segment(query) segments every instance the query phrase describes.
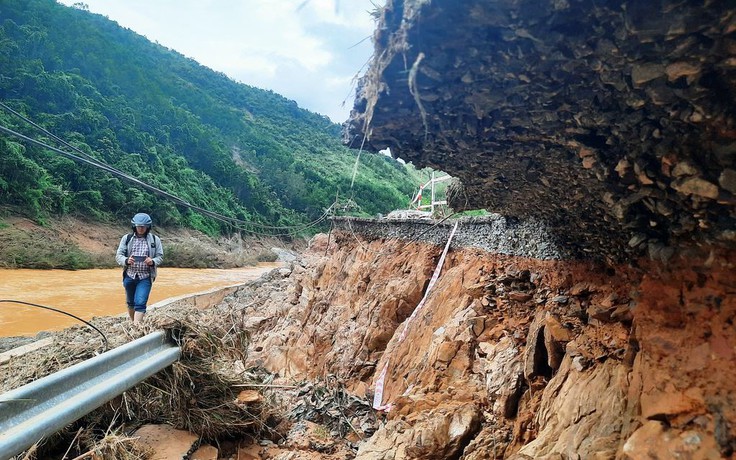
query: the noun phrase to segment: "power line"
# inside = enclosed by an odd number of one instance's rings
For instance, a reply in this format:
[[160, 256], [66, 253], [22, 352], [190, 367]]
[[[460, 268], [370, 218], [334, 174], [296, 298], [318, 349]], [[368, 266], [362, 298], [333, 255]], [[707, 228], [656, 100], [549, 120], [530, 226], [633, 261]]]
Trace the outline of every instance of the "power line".
[[[125, 173], [102, 162], [87, 154], [77, 147], [70, 144], [63, 139], [55, 135], [33, 121], [13, 109], [7, 105], [0, 101], [0, 106], [7, 111], [24, 121], [43, 133], [65, 146], [77, 152], [83, 157], [105, 169], [110, 171], [114, 170], [119, 172], [121, 174], [125, 174]], [[134, 179], [136, 179], [131, 176], [127, 176]]]
[[[300, 226], [271, 226], [250, 221], [246, 221], [225, 216], [188, 203], [182, 199], [162, 190], [145, 183], [134, 177], [129, 175], [124, 172], [96, 159], [60, 138], [0, 101], [0, 106], [14, 115], [31, 125], [38, 130], [67, 147], [77, 152], [85, 159], [87, 163], [105, 170], [134, 183], [138, 185], [175, 202], [180, 205], [197, 211], [215, 219], [234, 225], [250, 225], [266, 229], [282, 230], [297, 229], [300, 231], [313, 227], [323, 220], [323, 216], [312, 222], [304, 224]], [[264, 234], [251, 231], [253, 233], [271, 236], [282, 236], [291, 235], [291, 233], [281, 234], [282, 235]], [[44, 143], [40, 143], [46, 148], [57, 151], [54, 147], [49, 146]], [[69, 154], [65, 152], [72, 159], [79, 161], [73, 154]], [[26, 137], [27, 140], [34, 141], [34, 140]], [[248, 231], [247, 229], [241, 228], [241, 230]], [[16, 135], [24, 136], [18, 133]]]
[[[81, 156], [70, 153], [19, 133], [4, 126], [0, 125], [0, 132], [13, 136], [32, 144], [52, 151], [75, 161], [104, 170], [124, 181], [130, 182], [155, 194], [174, 202], [179, 205], [196, 211], [206, 216], [233, 226], [239, 230], [258, 235], [275, 237], [282, 236], [290, 236], [314, 227], [326, 219], [335, 203], [328, 207], [322, 215], [313, 221], [299, 226], [271, 226], [226, 216], [192, 204], [174, 195], [155, 187], [91, 157], [79, 149], [56, 136], [1, 102], [0, 106], [33, 126], [45, 134], [81, 154]], [[252, 226], [267, 230], [288, 230], [283, 233], [265, 233], [249, 229], [244, 226]]]

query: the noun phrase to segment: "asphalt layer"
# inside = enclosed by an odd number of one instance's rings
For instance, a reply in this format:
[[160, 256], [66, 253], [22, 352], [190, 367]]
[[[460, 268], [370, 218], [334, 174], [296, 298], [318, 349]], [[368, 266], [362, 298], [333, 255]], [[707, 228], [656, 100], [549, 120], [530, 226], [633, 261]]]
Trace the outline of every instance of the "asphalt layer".
[[574, 259], [585, 258], [585, 255], [575, 249], [558, 243], [541, 222], [532, 220], [513, 220], [494, 214], [481, 217], [465, 217], [457, 219], [439, 220], [410, 218], [406, 219], [395, 219], [387, 218], [371, 219], [348, 217], [339, 217], [333, 218], [334, 227], [339, 230], [354, 233], [368, 239], [402, 239], [439, 245], [445, 245], [454, 225], [458, 222], [458, 227], [450, 247], [473, 247], [500, 254], [540, 259]]

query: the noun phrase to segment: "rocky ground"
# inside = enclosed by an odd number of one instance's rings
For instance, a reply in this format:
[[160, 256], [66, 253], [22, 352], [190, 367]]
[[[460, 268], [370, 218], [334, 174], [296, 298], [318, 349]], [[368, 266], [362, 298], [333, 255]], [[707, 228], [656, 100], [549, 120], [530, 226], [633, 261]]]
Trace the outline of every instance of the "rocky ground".
[[[292, 459], [296, 458], [361, 459], [613, 458], [630, 459], [659, 458], [732, 458], [736, 444], [736, 419], [733, 383], [736, 379], [734, 268], [736, 254], [708, 252], [676, 254], [668, 265], [643, 259], [625, 266], [575, 260], [529, 258], [521, 254], [501, 254], [480, 249], [487, 236], [480, 235], [473, 244], [451, 245], [442, 271], [430, 293], [422, 301], [443, 246], [418, 240], [420, 226], [386, 222], [374, 225], [374, 235], [342, 230], [316, 237], [302, 257], [227, 296], [220, 304], [202, 312], [165, 310], [152, 317], [150, 325], [195, 324], [211, 329], [213, 337], [228, 337], [229, 331], [246, 331], [248, 339], [234, 355], [211, 349], [217, 363], [231, 362], [237, 356], [241, 365], [219, 365], [217, 375], [239, 369], [264, 401], [271, 402], [263, 425], [232, 438], [190, 423], [178, 413], [202, 413], [199, 398], [179, 398], [185, 403], [158, 420], [150, 414], [163, 413], [143, 405], [127, 413], [126, 428], [146, 423], [168, 423], [202, 437], [202, 441], [221, 445], [217, 458]], [[59, 357], [39, 359], [37, 353], [81, 357], [68, 342], [89, 348], [97, 342], [78, 331], [59, 338], [57, 352], [38, 352], [1, 369], [3, 382], [11, 374], [16, 382], [57, 366]], [[242, 387], [207, 391], [233, 401]], [[129, 340], [129, 329], [118, 325], [122, 340]]]
[[357, 458], [674, 458], [728, 458], [734, 451], [733, 375], [736, 337], [729, 325], [736, 313], [732, 289], [734, 256], [679, 254], [677, 263], [665, 266], [646, 260], [620, 266], [565, 260], [543, 260], [487, 252], [473, 248], [452, 248], [434, 291], [411, 324], [407, 325], [437, 262], [441, 247], [400, 239], [365, 239], [353, 232], [342, 232], [327, 248], [325, 239], [312, 246], [323, 257], [306, 266], [297, 266], [276, 290], [256, 296], [242, 293], [256, 327], [250, 361], [290, 378], [338, 375], [352, 391], [373, 393], [382, 372], [386, 371], [381, 405], [392, 404], [385, 423], [357, 449]]

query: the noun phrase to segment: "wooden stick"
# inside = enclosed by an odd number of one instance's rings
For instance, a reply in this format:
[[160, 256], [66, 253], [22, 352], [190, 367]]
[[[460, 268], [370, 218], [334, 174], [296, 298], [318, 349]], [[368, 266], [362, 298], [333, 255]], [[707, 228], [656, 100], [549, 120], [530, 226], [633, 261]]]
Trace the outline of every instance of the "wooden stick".
[[83, 431], [83, 428], [80, 427], [75, 435], [75, 436], [69, 445], [69, 446], [67, 450], [64, 454], [61, 460], [65, 460], [67, 457], [72, 448], [74, 443]]

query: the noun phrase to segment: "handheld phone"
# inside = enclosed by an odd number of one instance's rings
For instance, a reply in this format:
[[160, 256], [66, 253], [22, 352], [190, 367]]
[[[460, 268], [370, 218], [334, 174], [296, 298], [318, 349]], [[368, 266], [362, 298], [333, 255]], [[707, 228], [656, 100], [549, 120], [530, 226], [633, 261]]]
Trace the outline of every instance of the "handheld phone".
[[146, 257], [147, 256], [134, 256], [133, 255], [134, 261], [138, 262], [142, 262], [145, 261]]

